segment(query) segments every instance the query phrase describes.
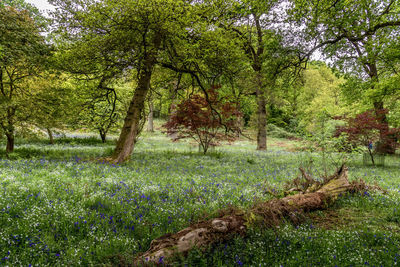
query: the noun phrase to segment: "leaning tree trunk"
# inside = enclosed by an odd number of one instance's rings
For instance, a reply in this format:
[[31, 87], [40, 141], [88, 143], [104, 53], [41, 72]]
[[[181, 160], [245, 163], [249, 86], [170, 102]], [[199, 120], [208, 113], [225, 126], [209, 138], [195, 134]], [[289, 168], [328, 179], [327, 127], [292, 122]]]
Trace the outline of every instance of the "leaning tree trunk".
[[140, 130], [140, 121], [146, 98], [146, 96], [150, 88], [150, 83], [153, 70], [157, 60], [157, 55], [162, 39], [161, 33], [155, 33], [153, 43], [153, 49], [146, 54], [145, 55], [143, 60], [142, 68], [139, 73], [138, 84], [128, 109], [124, 124], [115, 148], [112, 158], [117, 163], [121, 163], [127, 161], [133, 151], [135, 142]]
[[115, 149], [114, 151], [113, 158], [115, 162], [120, 163], [128, 160], [134, 148], [135, 140], [138, 134], [140, 121], [142, 112], [144, 108], [144, 104], [146, 97], [148, 91], [150, 86], [150, 81], [152, 73], [152, 68], [149, 68], [141, 73], [138, 84], [132, 99], [129, 106], [127, 114], [125, 118], [124, 124]]
[[[331, 176], [323, 185], [319, 185], [318, 190], [311, 192], [311, 190], [302, 194], [298, 194], [257, 204], [248, 211], [232, 211], [224, 216], [195, 224], [180, 231], [174, 234], [168, 234], [152, 241], [148, 251], [136, 258], [134, 265], [156, 264], [161, 262], [168, 263], [168, 261], [175, 253], [186, 253], [195, 247], [204, 247], [216, 242], [224, 241], [231, 238], [236, 235], [245, 234], [247, 229], [257, 223], [261, 223], [267, 227], [271, 227], [280, 223], [283, 218], [287, 218], [295, 222], [299, 220], [299, 214], [311, 210], [324, 209], [335, 201], [337, 197], [351, 189], [347, 175], [347, 168], [343, 166], [335, 175]], [[311, 188], [318, 185], [316, 182]]]

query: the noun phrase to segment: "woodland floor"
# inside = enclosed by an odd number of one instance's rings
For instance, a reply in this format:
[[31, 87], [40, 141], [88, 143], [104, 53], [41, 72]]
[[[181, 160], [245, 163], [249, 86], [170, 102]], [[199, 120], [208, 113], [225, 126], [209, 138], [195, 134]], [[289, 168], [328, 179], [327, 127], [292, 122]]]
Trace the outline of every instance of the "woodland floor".
[[[137, 254], [148, 249], [151, 240], [170, 232], [175, 232], [197, 221], [214, 216], [219, 210], [232, 206], [246, 208], [258, 201], [275, 198], [270, 192], [280, 195], [286, 182], [296, 177], [300, 166], [310, 170], [314, 177], [321, 177], [323, 168], [320, 153], [303, 151], [307, 144], [296, 141], [270, 138], [268, 152], [257, 152], [253, 141], [243, 139], [234, 144], [220, 147], [207, 155], [198, 154], [198, 148], [189, 141], [173, 143], [161, 133], [144, 133], [130, 161], [126, 164], [116, 165], [97, 163], [91, 159], [109, 155], [114, 145], [112, 140], [104, 144], [93, 138], [82, 139], [82, 134], [56, 140], [56, 145], [48, 145], [46, 140], [19, 141], [15, 151], [8, 160], [0, 153], [0, 266], [26, 266], [129, 265]], [[343, 196], [329, 210], [312, 212], [300, 225], [284, 224], [274, 229], [251, 229], [246, 238], [238, 237], [228, 242], [215, 245], [203, 251], [195, 250], [185, 257], [176, 259], [176, 266], [321, 266], [396, 266], [400, 260], [400, 157], [386, 157], [385, 167], [363, 166], [361, 155], [345, 155], [348, 159], [349, 180], [361, 178], [371, 184], [377, 184], [389, 192], [385, 194], [378, 192]], [[328, 166], [331, 171], [344, 155], [336, 154], [329, 157]]]

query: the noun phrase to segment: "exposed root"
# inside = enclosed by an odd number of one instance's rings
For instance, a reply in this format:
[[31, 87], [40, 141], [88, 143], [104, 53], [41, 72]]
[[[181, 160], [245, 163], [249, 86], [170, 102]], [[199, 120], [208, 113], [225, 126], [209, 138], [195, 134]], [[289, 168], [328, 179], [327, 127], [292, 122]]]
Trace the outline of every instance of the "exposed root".
[[380, 187], [380, 186], [376, 184], [374, 185], [369, 185], [362, 179], [358, 179], [360, 180], [355, 180], [350, 183], [350, 187], [349, 192], [354, 193], [364, 194], [369, 191], [369, 192], [374, 191], [378, 191], [384, 194], [387, 194], [388, 192]]
[[294, 224], [300, 224], [304, 218], [303, 211], [288, 201], [278, 200], [273, 200], [268, 202], [259, 203], [251, 209], [252, 214], [258, 218], [257, 222], [262, 224], [266, 227], [273, 227], [277, 226], [282, 223], [282, 220], [287, 219]]

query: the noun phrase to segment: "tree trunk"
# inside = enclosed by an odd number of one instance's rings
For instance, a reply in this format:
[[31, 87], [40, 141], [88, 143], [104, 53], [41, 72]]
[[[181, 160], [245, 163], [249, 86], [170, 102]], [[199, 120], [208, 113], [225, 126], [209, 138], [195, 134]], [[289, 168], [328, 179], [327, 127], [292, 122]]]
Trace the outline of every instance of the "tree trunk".
[[10, 133], [6, 133], [7, 140], [6, 147], [6, 154], [11, 153], [14, 151], [14, 144], [15, 140], [14, 137], [14, 133], [12, 132]]
[[14, 151], [15, 135], [14, 122], [14, 118], [16, 110], [16, 108], [14, 107], [8, 107], [7, 110], [7, 124], [5, 125], [2, 124], [2, 127], [4, 131], [7, 138], [6, 150], [6, 154], [10, 153]]
[[266, 123], [267, 119], [266, 108], [266, 104], [265, 97], [263, 93], [260, 89], [257, 88], [256, 92], [257, 102], [257, 150], [259, 150], [263, 151], [267, 150], [267, 142]]
[[[171, 117], [172, 117], [176, 114], [177, 110], [178, 100], [177, 98], [178, 94], [178, 90], [180, 89], [180, 85], [182, 76], [182, 73], [179, 73], [178, 78], [175, 83], [175, 85], [171, 93], [171, 103], [168, 109], [168, 121], [170, 121]], [[176, 140], [178, 136], [178, 131], [173, 129], [169, 129], [168, 134], [167, 132], [168, 137], [172, 139], [172, 140]]]
[[54, 143], [54, 138], [52, 132], [50, 128], [46, 128], [48, 134], [49, 140], [49, 142], [52, 146]]
[[107, 134], [105, 130], [101, 129], [99, 129], [99, 133], [102, 141], [102, 143], [106, 143], [106, 136]]
[[373, 153], [369, 147], [368, 146], [368, 150], [372, 163], [374, 167], [375, 165], [375, 163]]
[[127, 114], [125, 118], [124, 124], [115, 149], [114, 151], [113, 158], [115, 162], [120, 163], [124, 162], [128, 160], [134, 148], [134, 144], [139, 130], [139, 124], [144, 106], [144, 104], [148, 90], [149, 90], [151, 75], [152, 74], [151, 69], [147, 71], [143, 71], [139, 79], [138, 87], [136, 89], [133, 97], [130, 103], [129, 108]]
[[[256, 51], [256, 53], [252, 53], [252, 67], [255, 72], [256, 77], [256, 86], [257, 108], [257, 150], [264, 151], [268, 150], [267, 149], [266, 120], [267, 115], [266, 112], [266, 102], [265, 98], [264, 93], [265, 84], [263, 80], [262, 69], [262, 57], [264, 53], [263, 31], [260, 22], [260, 18], [257, 14], [253, 13], [253, 18], [256, 26], [257, 36], [257, 48], [252, 50]], [[251, 41], [248, 46], [250, 47], [252, 46]]]
[[117, 163], [121, 163], [127, 161], [133, 151], [135, 142], [140, 130], [140, 122], [143, 109], [147, 94], [150, 88], [150, 83], [153, 70], [156, 63], [158, 50], [161, 44], [162, 38], [161, 33], [155, 33], [152, 50], [145, 54], [139, 74], [138, 84], [129, 106], [127, 114], [125, 118], [123, 127], [116, 145], [112, 158]]
[[154, 125], [153, 121], [154, 111], [154, 106], [153, 101], [150, 101], [149, 106], [148, 122], [147, 127], [147, 131], [150, 132], [154, 132]]
[[380, 130], [380, 139], [376, 146], [375, 150], [377, 153], [384, 154], [394, 154], [396, 149], [395, 148], [392, 144], [392, 140], [388, 139], [391, 137], [387, 136], [387, 131], [389, 130], [389, 126], [388, 121], [386, 114], [382, 113], [384, 106], [383, 101], [375, 101], [374, 104], [374, 108], [375, 112], [378, 122], [385, 126]]
[[277, 225], [286, 217], [294, 222], [299, 222], [299, 214], [312, 210], [324, 209], [335, 201], [337, 197], [351, 189], [347, 176], [347, 168], [343, 166], [341, 169], [316, 191], [299, 194], [256, 204], [254, 207], [247, 211], [232, 210], [221, 217], [198, 223], [184, 229], [174, 234], [168, 234], [152, 241], [148, 251], [136, 258], [134, 265], [168, 263], [168, 259], [172, 257], [175, 253], [186, 253], [195, 247], [204, 247], [216, 242], [220, 242], [231, 238], [236, 235], [245, 234], [247, 229], [257, 223], [270, 227]]
[[[382, 100], [374, 100], [373, 104], [374, 106], [375, 113], [377, 117], [379, 123], [380, 123], [386, 126], [382, 129], [380, 129], [380, 139], [375, 149], [376, 152], [383, 154], [394, 154], [395, 150], [391, 144], [390, 140], [388, 140], [387, 135], [387, 130], [389, 130], [389, 126], [388, 121], [386, 114], [382, 113], [384, 108], [384, 104]], [[370, 77], [373, 82], [379, 82], [379, 78], [376, 61], [372, 63], [365, 64], [365, 68]], [[371, 85], [374, 87], [374, 84]]]

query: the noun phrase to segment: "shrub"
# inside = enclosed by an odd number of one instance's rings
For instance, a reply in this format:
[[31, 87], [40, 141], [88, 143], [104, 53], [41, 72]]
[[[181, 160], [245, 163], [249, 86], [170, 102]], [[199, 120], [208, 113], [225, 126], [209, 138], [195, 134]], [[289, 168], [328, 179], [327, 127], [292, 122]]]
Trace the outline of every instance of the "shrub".
[[[377, 112], [373, 110], [369, 110], [359, 114], [354, 118], [346, 119], [347, 125], [337, 127], [335, 136], [344, 135], [348, 142], [350, 144], [354, 147], [361, 146], [367, 149], [373, 164], [375, 164], [374, 161], [373, 152], [382, 153], [394, 152], [399, 143], [398, 142], [400, 133], [400, 129], [396, 128], [389, 128], [386, 122], [380, 122], [379, 117], [387, 113], [387, 110], [381, 110]], [[373, 145], [375, 142], [375, 148]]]
[[237, 109], [236, 104], [226, 99], [221, 99], [217, 91], [217, 87], [213, 87], [207, 91], [207, 95], [196, 94], [178, 104], [176, 110], [172, 114], [169, 120], [165, 125], [169, 134], [174, 135], [174, 140], [185, 138], [193, 138], [202, 148], [205, 154], [210, 147], [219, 145], [221, 140], [234, 141], [238, 136], [240, 132], [241, 113]]
[[284, 129], [277, 126], [273, 124], [268, 124], [267, 127], [267, 132], [268, 136], [278, 138], [295, 139], [299, 137], [296, 134], [289, 132]]

